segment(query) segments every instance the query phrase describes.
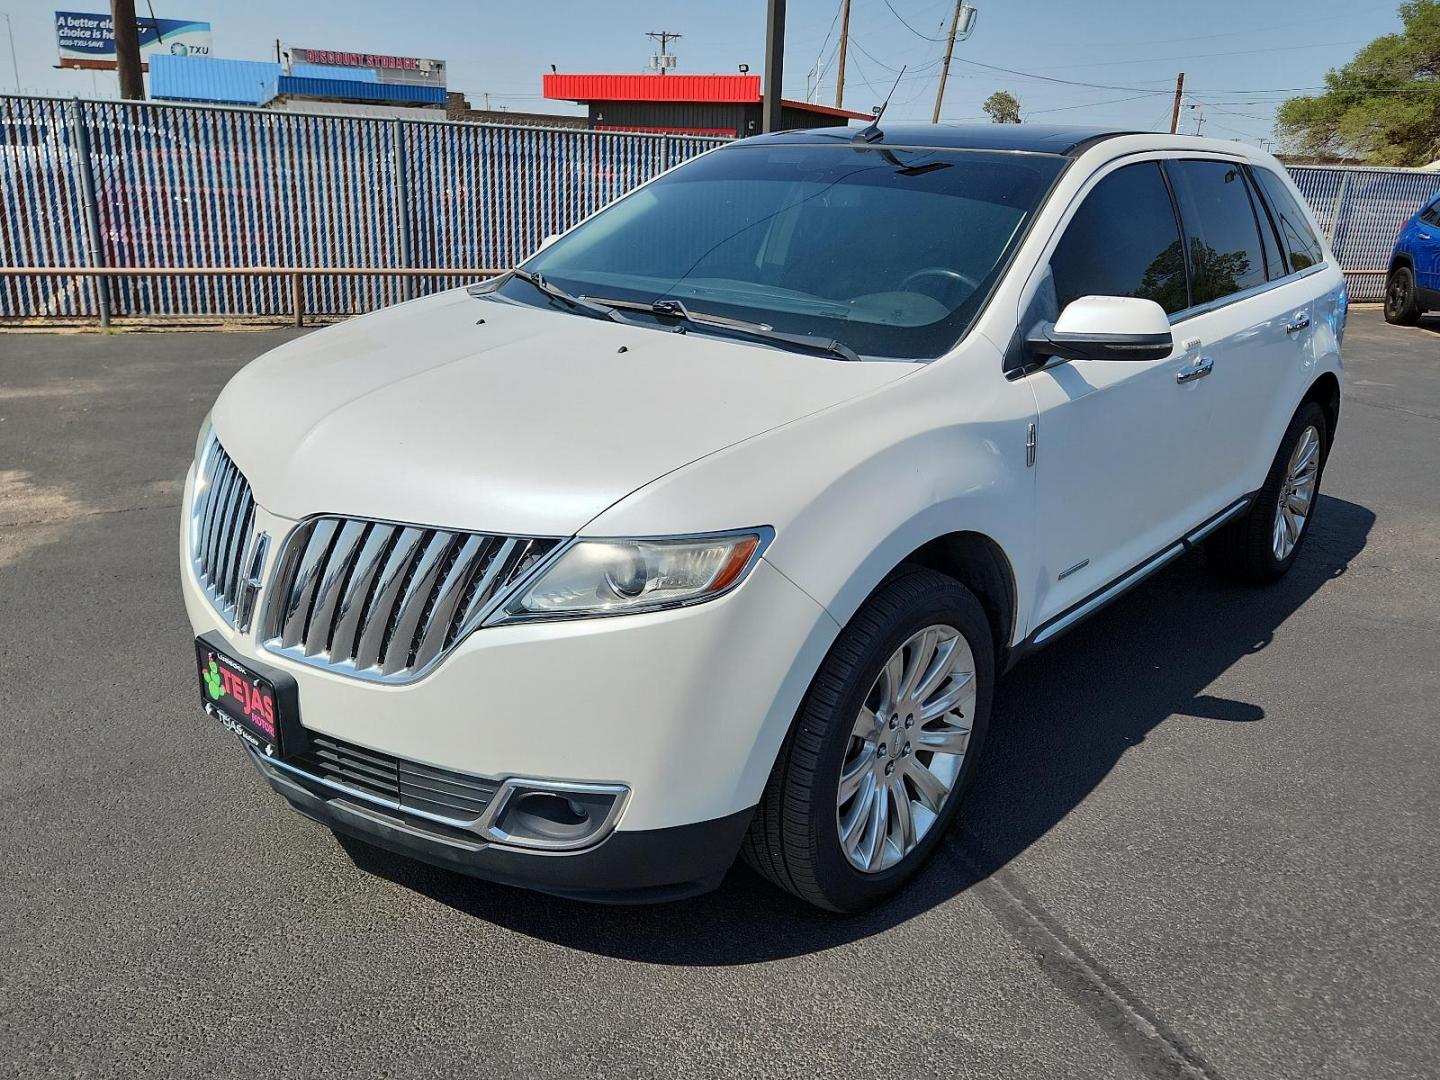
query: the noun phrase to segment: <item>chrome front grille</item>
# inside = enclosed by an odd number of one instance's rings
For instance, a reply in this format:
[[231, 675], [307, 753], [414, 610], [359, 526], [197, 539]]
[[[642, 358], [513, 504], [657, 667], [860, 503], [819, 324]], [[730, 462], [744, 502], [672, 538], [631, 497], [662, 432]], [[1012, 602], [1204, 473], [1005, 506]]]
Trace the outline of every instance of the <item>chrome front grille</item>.
[[210, 437], [203, 452], [193, 495], [190, 534], [193, 565], [203, 591], [225, 621], [243, 631], [247, 629], [254, 600], [253, 579], [257, 578], [264, 559], [264, 538], [254, 530], [255, 504], [249, 483], [214, 436]]
[[403, 682], [419, 676], [487, 615], [504, 590], [557, 545], [555, 540], [495, 536], [352, 518], [326, 516], [307, 520], [289, 538], [270, 586], [263, 631], [267, 648], [301, 662], [376, 681]]

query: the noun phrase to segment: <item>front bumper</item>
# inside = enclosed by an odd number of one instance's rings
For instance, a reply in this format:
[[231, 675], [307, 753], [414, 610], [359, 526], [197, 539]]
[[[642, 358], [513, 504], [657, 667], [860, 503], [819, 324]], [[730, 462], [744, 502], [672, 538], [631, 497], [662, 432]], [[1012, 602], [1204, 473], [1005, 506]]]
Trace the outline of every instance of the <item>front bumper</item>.
[[[238, 660], [282, 672], [295, 682], [300, 721], [307, 730], [405, 760], [502, 782], [513, 777], [623, 786], [629, 790], [614, 832], [593, 847], [566, 853], [529, 851], [473, 836], [437, 838], [395, 811], [320, 788], [264, 763], [265, 776], [297, 809], [339, 831], [470, 873], [567, 895], [693, 891], [718, 879], [735, 854], [750, 809], [758, 801], [779, 748], [809, 682], [839, 628], [818, 604], [762, 559], [739, 589], [710, 603], [675, 610], [611, 618], [529, 623], [480, 629], [458, 645], [436, 668], [414, 682], [399, 685], [368, 682], [289, 660], [265, 649], [253, 632], [240, 633], [218, 616], [193, 572], [181, 526], [182, 590], [192, 627]], [[256, 508], [254, 527], [271, 535], [271, 563], [295, 523]], [[260, 576], [268, 584], [275, 567], [267, 565]]]
[[717, 887], [735, 857], [751, 816], [750, 808], [719, 819], [654, 830], [614, 832], [593, 848], [571, 853], [539, 853], [487, 843], [474, 836], [442, 835], [400, 812], [388, 810], [310, 782], [280, 769], [247, 747], [248, 754], [268, 783], [298, 812], [337, 833], [352, 837], [391, 852], [471, 876], [568, 898], [601, 903], [645, 903], [675, 900], [703, 893]]

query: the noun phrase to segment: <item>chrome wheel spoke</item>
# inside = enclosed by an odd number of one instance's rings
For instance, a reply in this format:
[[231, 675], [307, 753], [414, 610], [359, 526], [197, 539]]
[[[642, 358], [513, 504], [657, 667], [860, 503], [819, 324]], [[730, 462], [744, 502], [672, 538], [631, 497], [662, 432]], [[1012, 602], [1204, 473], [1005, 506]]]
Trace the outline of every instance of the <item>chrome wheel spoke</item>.
[[1292, 452], [1277, 502], [1274, 525], [1272, 531], [1272, 551], [1276, 558], [1283, 560], [1293, 552], [1301, 537], [1315, 497], [1318, 482], [1322, 442], [1317, 429], [1312, 426], [1305, 429]]
[[918, 841], [910, 796], [903, 781], [891, 785], [894, 800], [895, 836], [897, 850], [902, 855], [910, 851]]
[[889, 829], [889, 806], [890, 800], [888, 787], [877, 787], [870, 804], [869, 823], [866, 832], [868, 843], [865, 848], [865, 869], [872, 871], [880, 869]]
[[924, 704], [917, 714], [917, 721], [923, 723], [940, 717], [953, 710], [963, 701], [973, 695], [974, 673], [967, 671], [954, 674], [950, 682], [939, 695]]
[[924, 674], [915, 688], [911, 698], [914, 702], [921, 705], [943, 685], [945, 680], [952, 672], [951, 662], [960, 639], [957, 635], [947, 640], [942, 640], [933, 651], [932, 657]]
[[917, 642], [914, 638], [909, 647], [902, 684], [897, 706], [907, 705], [916, 698], [916, 691], [923, 675], [927, 673], [931, 661], [935, 654], [940, 630], [934, 626], [922, 632]]
[[840, 846], [851, 865], [862, 872], [877, 873], [897, 864], [915, 850], [940, 817], [958, 781], [970, 741], [971, 723], [968, 717], [976, 697], [975, 657], [965, 637], [951, 625], [935, 624], [916, 631], [881, 666], [852, 725], [851, 736], [838, 778], [836, 821]]
[[842, 771], [839, 788], [838, 798], [841, 805], [854, 798], [867, 778], [873, 778], [873, 752], [868, 745]]
[[919, 803], [934, 814], [939, 814], [950, 791], [950, 787], [925, 766], [914, 760], [908, 771], [908, 775], [915, 788]]
[[971, 728], [967, 725], [949, 725], [933, 730], [923, 730], [916, 741], [917, 747], [934, 752], [961, 756], [967, 751]]
[[871, 812], [871, 807], [876, 795], [873, 772], [867, 772], [862, 778], [860, 789], [850, 808], [840, 819], [841, 842], [852, 859], [864, 832], [864, 827], [869, 820]]

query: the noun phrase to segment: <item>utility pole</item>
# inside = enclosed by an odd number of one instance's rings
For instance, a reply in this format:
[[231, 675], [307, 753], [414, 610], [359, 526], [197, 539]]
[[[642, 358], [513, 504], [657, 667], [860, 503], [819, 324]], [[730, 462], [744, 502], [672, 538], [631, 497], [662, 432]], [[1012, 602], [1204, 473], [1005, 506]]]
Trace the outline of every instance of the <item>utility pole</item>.
[[783, 112], [782, 95], [786, 0], [768, 0], [766, 42], [766, 59], [762, 106], [762, 131], [767, 132], [781, 130], [783, 126]]
[[962, 9], [962, 0], [956, 0], [954, 12], [949, 32], [944, 60], [942, 65], [932, 117], [932, 123], [938, 123], [940, 116], [944, 94]]
[[1185, 72], [1180, 72], [1177, 76], [1170, 129], [1170, 134], [1177, 134], [1178, 124], [1182, 101]]
[[673, 64], [667, 64], [664, 60], [672, 55], [667, 52], [667, 46], [670, 41], [680, 39], [683, 35], [674, 32], [663, 31], [659, 32], [648, 32], [646, 36], [659, 41], [660, 49], [658, 56], [652, 58], [652, 66], [658, 69], [659, 74], [663, 75], [667, 74], [667, 68]]
[[851, 0], [843, 0], [841, 20], [841, 30], [839, 42], [838, 63], [835, 103], [837, 109], [843, 108], [843, 100], [849, 25], [851, 9]]
[[141, 69], [137, 22], [135, 13], [134, 0], [111, 0], [112, 33], [116, 51], [116, 63], [121, 98], [132, 100], [144, 100], [145, 95]]
[[1205, 120], [1205, 118], [1202, 111], [1197, 110], [1195, 135], [1200, 135], [1201, 129]]

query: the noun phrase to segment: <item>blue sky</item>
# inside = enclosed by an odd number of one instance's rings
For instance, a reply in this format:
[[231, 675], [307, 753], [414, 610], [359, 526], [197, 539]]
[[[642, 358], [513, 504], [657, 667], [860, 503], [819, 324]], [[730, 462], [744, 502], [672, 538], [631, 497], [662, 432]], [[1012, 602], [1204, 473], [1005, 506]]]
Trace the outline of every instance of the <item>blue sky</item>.
[[[942, 114], [948, 119], [984, 119], [979, 104], [996, 88], [1018, 96], [1028, 120], [1060, 123], [1132, 125], [1147, 129], [1167, 126], [1175, 73], [1185, 69], [1190, 93], [1182, 122], [1191, 131], [1203, 113], [1205, 134], [1256, 141], [1269, 136], [1273, 111], [1287, 88], [1316, 87], [1327, 69], [1342, 65], [1365, 41], [1400, 28], [1393, 0], [1310, 0], [1290, 3], [1226, 0], [1184, 5], [1156, 0], [1097, 0], [1075, 3], [1035, 0], [972, 0], [980, 11], [975, 34], [957, 49]], [[449, 82], [479, 106], [488, 91], [492, 105], [519, 110], [574, 111], [540, 96], [540, 75], [553, 63], [562, 71], [630, 71], [642, 69], [653, 46], [645, 31], [670, 30], [684, 35], [674, 46], [681, 72], [728, 72], [745, 62], [757, 73], [763, 62], [765, 0], [552, 0], [524, 3], [489, 0], [225, 0], [152, 0], [156, 16], [211, 21], [217, 56], [248, 59], [273, 57], [274, 39], [301, 46], [427, 56], [449, 61]], [[942, 48], [951, 0], [854, 0], [845, 105], [864, 111], [884, 97], [901, 65], [910, 65], [892, 104], [893, 117], [929, 119]], [[54, 10], [105, 11], [102, 0], [0, 0], [13, 22], [21, 85], [27, 93], [115, 97], [114, 74], [55, 70]], [[816, 101], [833, 104], [836, 0], [790, 0], [785, 77], [786, 96], [805, 97], [808, 73], [820, 64]], [[0, 40], [0, 87], [13, 87], [7, 44]], [[984, 64], [1068, 82], [1050, 81], [974, 66]]]

